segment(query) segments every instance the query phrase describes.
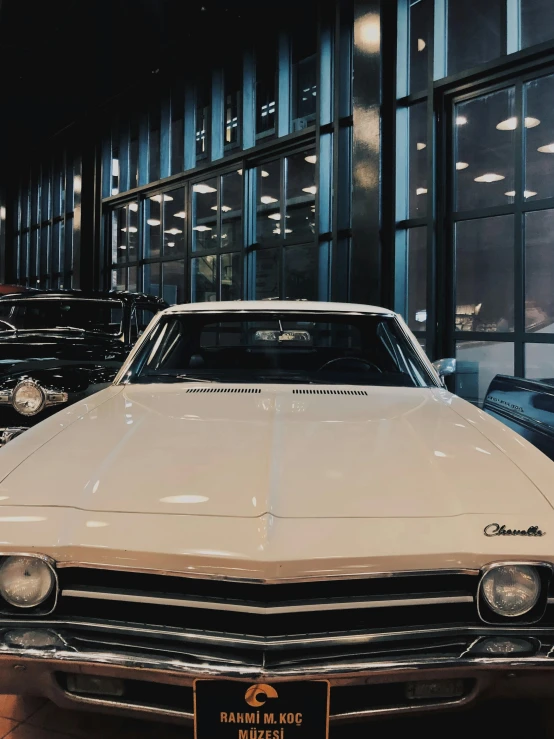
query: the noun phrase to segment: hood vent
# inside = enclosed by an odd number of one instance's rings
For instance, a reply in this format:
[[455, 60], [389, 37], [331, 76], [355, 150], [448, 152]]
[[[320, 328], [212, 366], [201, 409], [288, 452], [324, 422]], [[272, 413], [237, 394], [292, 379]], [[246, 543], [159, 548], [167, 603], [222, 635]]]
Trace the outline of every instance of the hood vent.
[[193, 388], [187, 389], [186, 393], [206, 393], [249, 394], [260, 394], [262, 389], [252, 388], [211, 388], [201, 387], [199, 388]]
[[293, 390], [293, 394], [310, 395], [333, 395], [364, 396], [368, 395], [367, 391], [361, 390], [326, 390], [304, 389], [297, 389]]

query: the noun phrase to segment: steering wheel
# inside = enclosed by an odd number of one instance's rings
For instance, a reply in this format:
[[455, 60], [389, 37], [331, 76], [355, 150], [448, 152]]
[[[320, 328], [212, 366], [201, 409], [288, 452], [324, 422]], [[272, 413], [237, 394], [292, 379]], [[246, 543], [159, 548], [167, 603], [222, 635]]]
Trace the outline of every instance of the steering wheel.
[[382, 370], [374, 363], [368, 360], [362, 358], [354, 357], [339, 357], [334, 359], [330, 360], [321, 366], [318, 370], [318, 372], [323, 371], [334, 365], [342, 363], [346, 364], [354, 362], [362, 365], [365, 371], [375, 371], [382, 374]]

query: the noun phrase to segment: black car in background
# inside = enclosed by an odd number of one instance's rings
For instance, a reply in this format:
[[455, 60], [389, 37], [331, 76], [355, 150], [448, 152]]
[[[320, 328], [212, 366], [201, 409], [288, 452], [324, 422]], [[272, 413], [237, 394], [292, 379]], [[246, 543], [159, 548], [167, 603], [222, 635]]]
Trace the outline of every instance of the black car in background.
[[488, 389], [483, 408], [487, 412], [516, 431], [554, 461], [554, 379], [547, 378], [538, 380], [526, 379], [503, 375], [497, 375], [492, 381]]
[[0, 446], [53, 413], [101, 389], [111, 383], [133, 345], [156, 313], [168, 306], [163, 300], [150, 295], [116, 292], [85, 294], [79, 291], [61, 291], [57, 292], [33, 290], [0, 297]]

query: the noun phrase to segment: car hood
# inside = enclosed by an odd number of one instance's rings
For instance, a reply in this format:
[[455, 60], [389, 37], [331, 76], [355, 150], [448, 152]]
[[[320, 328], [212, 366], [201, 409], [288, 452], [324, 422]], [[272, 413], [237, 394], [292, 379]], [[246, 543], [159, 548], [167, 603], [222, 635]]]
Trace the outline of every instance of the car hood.
[[15, 440], [0, 452], [0, 505], [75, 508], [83, 511], [247, 518], [258, 518], [267, 514], [276, 518], [353, 519], [424, 519], [479, 514], [494, 517], [512, 515], [529, 526], [542, 524], [537, 515], [543, 513], [550, 518], [553, 509], [534, 483], [471, 419], [471, 407], [442, 390], [410, 388], [370, 388], [196, 385], [179, 383], [112, 387], [105, 400], [80, 415], [61, 433], [57, 415]]

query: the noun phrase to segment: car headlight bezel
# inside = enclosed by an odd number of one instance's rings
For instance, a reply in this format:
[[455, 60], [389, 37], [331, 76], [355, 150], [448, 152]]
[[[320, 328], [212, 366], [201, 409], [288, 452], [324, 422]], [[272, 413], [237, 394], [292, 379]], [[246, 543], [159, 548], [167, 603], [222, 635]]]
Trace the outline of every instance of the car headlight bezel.
[[[549, 585], [552, 577], [553, 567], [551, 563], [531, 561], [499, 561], [490, 564], [481, 569], [480, 578], [477, 593], [477, 609], [480, 619], [485, 623], [511, 625], [517, 626], [537, 623], [544, 615], [547, 606]], [[503, 567], [514, 567], [531, 568], [538, 577], [539, 585], [539, 594], [534, 604], [524, 612], [518, 615], [504, 615], [494, 610], [489, 603], [483, 591], [483, 585], [492, 572]]]
[[[46, 404], [46, 394], [40, 384], [34, 380], [30, 379], [23, 379], [14, 387], [11, 399], [11, 403], [15, 411], [25, 417], [31, 417], [40, 413], [44, 408]], [[18, 392], [25, 388], [30, 388], [36, 391], [40, 399], [39, 405], [33, 410], [25, 410], [17, 406], [17, 396]]]
[[39, 561], [48, 568], [51, 578], [51, 587], [48, 593], [44, 599], [36, 604], [28, 605], [15, 604], [7, 600], [0, 592], [0, 613], [4, 615], [16, 616], [18, 614], [25, 617], [42, 617], [51, 614], [55, 609], [57, 604], [59, 592], [59, 582], [54, 560], [46, 555], [24, 552], [9, 552], [0, 554], [0, 569], [9, 559], [30, 559]]

